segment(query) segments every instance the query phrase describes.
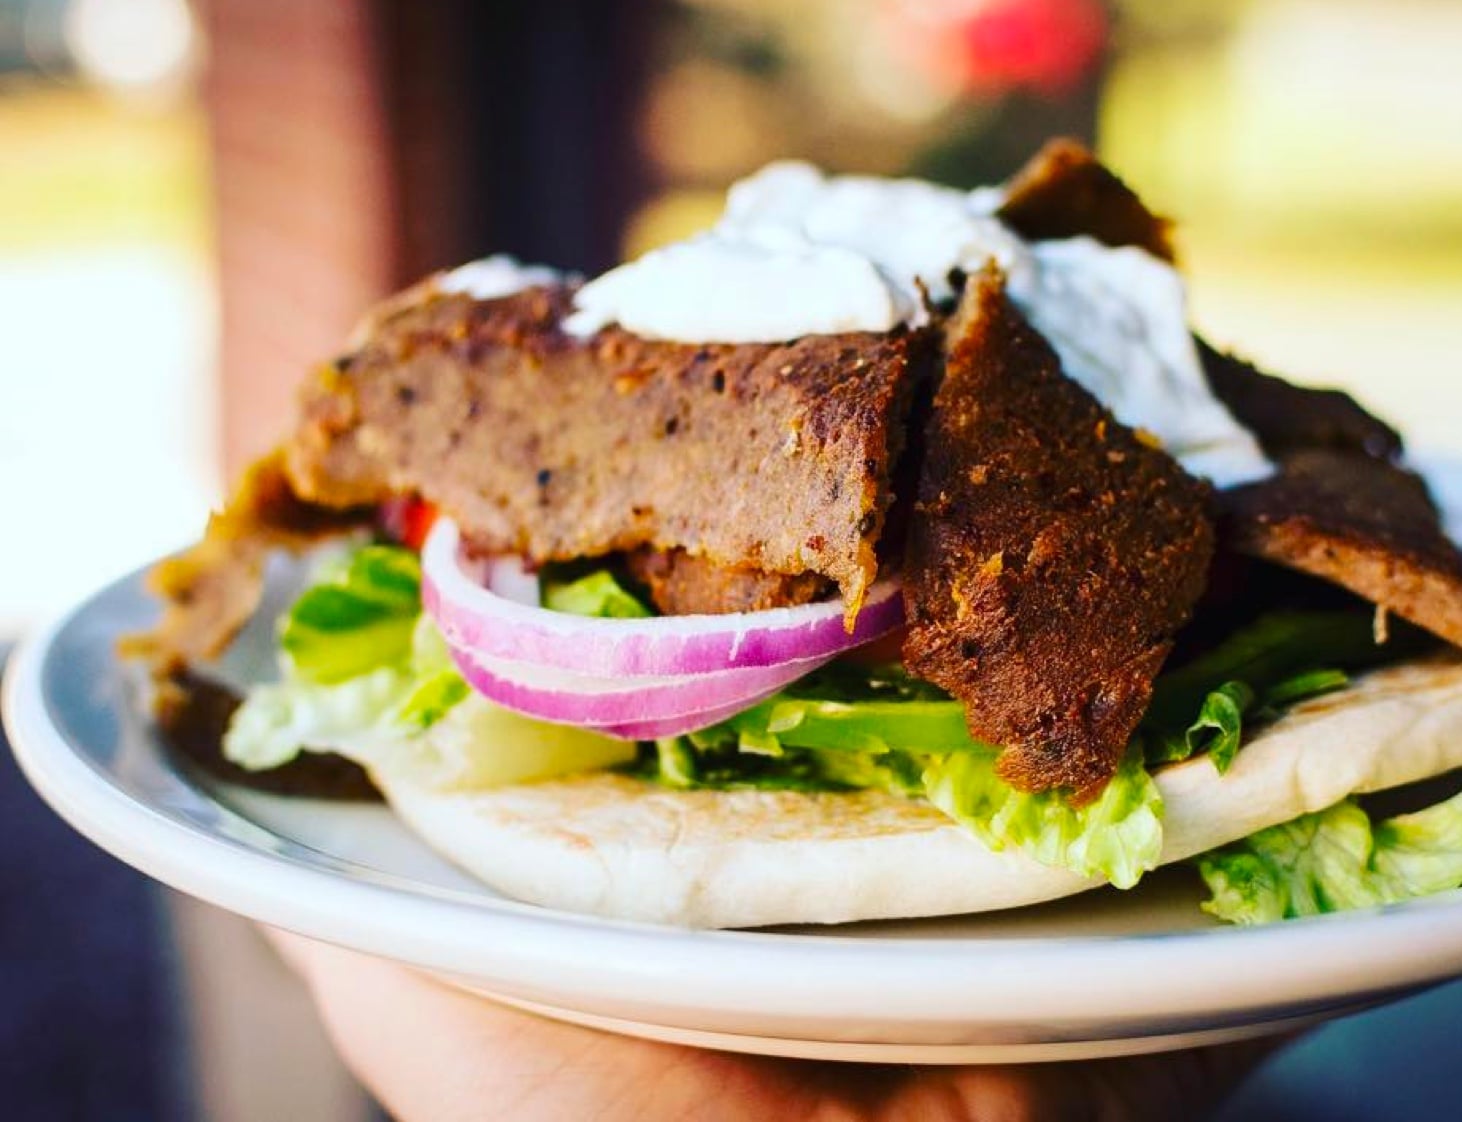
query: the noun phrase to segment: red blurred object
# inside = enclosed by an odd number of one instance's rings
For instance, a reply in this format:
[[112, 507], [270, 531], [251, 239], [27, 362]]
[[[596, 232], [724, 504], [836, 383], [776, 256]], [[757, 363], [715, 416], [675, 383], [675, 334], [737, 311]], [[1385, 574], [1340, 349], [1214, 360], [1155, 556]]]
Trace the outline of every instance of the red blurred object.
[[418, 497], [394, 499], [382, 505], [379, 516], [381, 525], [387, 534], [414, 550], [420, 551], [440, 512], [434, 505]]
[[925, 0], [890, 0], [884, 10], [894, 45], [916, 65], [937, 76], [961, 92], [1003, 93], [1016, 88], [1029, 88], [1055, 97], [1070, 92], [1094, 69], [1101, 57], [1111, 30], [1103, 0], [945, 0], [933, 4]]

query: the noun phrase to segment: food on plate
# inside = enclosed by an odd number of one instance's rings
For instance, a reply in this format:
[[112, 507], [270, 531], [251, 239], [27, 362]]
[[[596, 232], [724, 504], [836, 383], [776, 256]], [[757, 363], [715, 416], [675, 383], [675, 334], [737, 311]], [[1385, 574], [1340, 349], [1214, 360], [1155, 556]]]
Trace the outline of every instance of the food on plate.
[[[295, 426], [211, 521], [203, 542], [154, 570], [163, 617], [125, 649], [151, 666], [160, 723], [177, 727], [241, 629], [260, 614], [270, 556], [295, 554], [296, 597], [277, 622], [277, 676], [253, 674], [221, 740], [231, 767], [281, 776], [326, 753], [357, 763], [400, 816], [443, 853], [513, 897], [574, 910], [704, 927], [932, 916], [1031, 904], [1107, 884], [1129, 888], [1157, 865], [1192, 859], [1220, 919], [1257, 922], [1425, 895], [1462, 884], [1462, 796], [1419, 786], [1462, 765], [1462, 556], [1394, 431], [1344, 394], [1295, 387], [1193, 336], [1168, 224], [1078, 143], [1056, 140], [1005, 186], [962, 191], [913, 180], [826, 176], [805, 163], [777, 163], [734, 186], [714, 228], [586, 281], [497, 256], [430, 277], [369, 314], [344, 354], [308, 377]], [[1376, 808], [1368, 794], [1394, 788], [1409, 804]]]
[[1111, 778], [1150, 701], [1153, 682], [1205, 587], [1214, 547], [1209, 489], [1151, 441], [1121, 425], [1089, 392], [1062, 374], [1059, 356], [1011, 305], [998, 272], [988, 270], [968, 279], [960, 304], [947, 323], [944, 367], [923, 436], [923, 465], [902, 566], [909, 634], [903, 653], [908, 671], [965, 702], [971, 735], [1001, 747], [1000, 777], [1025, 790], [1068, 788], [1078, 800], [1095, 793]]

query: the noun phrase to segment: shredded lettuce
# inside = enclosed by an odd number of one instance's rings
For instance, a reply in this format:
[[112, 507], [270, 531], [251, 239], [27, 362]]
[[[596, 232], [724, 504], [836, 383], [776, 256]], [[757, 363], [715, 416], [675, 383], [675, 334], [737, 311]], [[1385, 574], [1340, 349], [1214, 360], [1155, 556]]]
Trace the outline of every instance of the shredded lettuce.
[[433, 726], [466, 698], [469, 688], [457, 672], [438, 633], [421, 612], [419, 559], [411, 550], [397, 546], [368, 544], [325, 566], [279, 621], [281, 681], [253, 688], [231, 721], [224, 740], [225, 756], [242, 766], [258, 770], [281, 766], [306, 748], [325, 750], [350, 745], [392, 743]]
[[420, 612], [420, 564], [415, 554], [401, 547], [370, 545], [357, 549], [340, 563], [327, 568], [314, 585], [303, 591], [280, 622], [280, 646], [293, 679], [323, 685], [338, 683], [385, 666], [398, 664], [409, 656], [415, 623]]
[[[442, 638], [420, 609], [420, 561], [408, 549], [370, 544], [323, 570], [279, 622], [282, 681], [255, 687], [237, 712], [224, 740], [227, 757], [249, 768], [279, 767], [304, 749], [339, 751], [374, 769], [398, 769], [419, 782], [449, 789], [519, 782], [617, 766], [673, 788], [876, 789], [927, 799], [992, 849], [1015, 848], [1048, 865], [1129, 888], [1161, 859], [1163, 804], [1147, 765], [1206, 754], [1222, 772], [1238, 753], [1249, 723], [1348, 682], [1346, 671], [1405, 654], [1396, 642], [1379, 648], [1364, 613], [1292, 613], [1262, 618], [1156, 684], [1152, 709], [1114, 777], [1095, 800], [1075, 806], [1066, 792], [1023, 793], [1003, 781], [996, 770], [1000, 749], [970, 736], [962, 704], [898, 666], [868, 667], [839, 662], [812, 673], [775, 696], [709, 729], [638, 746], [586, 731], [537, 721], [499, 708], [472, 692], [453, 664]], [[1349, 801], [1198, 859], [1213, 896], [1206, 909], [1231, 922], [1255, 922], [1406, 898], [1462, 883], [1462, 798], [1372, 826], [1364, 811]], [[583, 615], [631, 619], [652, 614], [605, 568], [544, 581], [544, 606]]]
[[1220, 773], [1227, 771], [1241, 744], [1244, 727], [1244, 717], [1252, 707], [1255, 699], [1254, 691], [1243, 681], [1225, 682], [1205, 697], [1196, 718], [1187, 727], [1180, 730], [1158, 730], [1145, 743], [1145, 758], [1150, 763], [1174, 762], [1207, 752]]
[[281, 657], [282, 680], [252, 688], [230, 722], [223, 744], [225, 757], [244, 767], [259, 771], [283, 765], [306, 749], [357, 752], [397, 743], [438, 723], [471, 692], [451, 663], [443, 643], [430, 621], [420, 615], [413, 618], [405, 642], [377, 645], [382, 662], [344, 680], [319, 682], [300, 673], [294, 660]]
[[895, 748], [927, 754], [991, 749], [970, 739], [963, 706], [931, 684], [913, 678], [900, 666], [868, 668], [834, 663], [807, 676], [771, 698], [691, 737], [698, 748], [736, 743], [744, 753], [779, 754], [789, 748], [849, 753], [883, 754]]
[[1243, 841], [1197, 858], [1197, 866], [1212, 895], [1203, 908], [1226, 922], [1248, 925], [1396, 902], [1462, 887], [1462, 798], [1460, 794], [1430, 808], [1373, 823], [1365, 811], [1352, 800], [1257, 833]]
[[1341, 669], [1317, 669], [1296, 675], [1273, 686], [1265, 693], [1263, 703], [1266, 711], [1276, 711], [1305, 700], [1342, 689], [1350, 684], [1350, 676]]
[[1159, 862], [1163, 840], [1161, 796], [1139, 753], [1131, 752], [1095, 801], [1076, 807], [1061, 792], [1022, 793], [1007, 785], [995, 771], [995, 753], [958, 753], [932, 761], [923, 774], [929, 800], [996, 851], [1015, 846], [1045, 865], [1068, 869], [1084, 877], [1102, 877], [1121, 889], [1132, 887]]
[[290, 762], [307, 746], [323, 751], [366, 735], [374, 736], [411, 694], [410, 676], [394, 666], [386, 666], [333, 685], [321, 685], [293, 679], [253, 687], [235, 713], [224, 736], [223, 749], [226, 759], [251, 770], [267, 770]]
[[1357, 670], [1402, 656], [1409, 651], [1410, 636], [1397, 635], [1389, 644], [1376, 644], [1371, 612], [1358, 611], [1272, 613], [1244, 626], [1209, 651], [1157, 679], [1145, 727], [1166, 730], [1185, 729], [1210, 695], [1229, 683], [1242, 682], [1260, 698], [1274, 688], [1318, 669]]
[[543, 582], [542, 606], [555, 611], [584, 616], [606, 618], [644, 618], [653, 615], [650, 609], [623, 587], [609, 569], [599, 569], [571, 581], [559, 581], [548, 579]]
[[454, 707], [467, 698], [470, 690], [463, 678], [455, 671], [443, 671], [423, 679], [416, 683], [410, 693], [401, 704], [398, 715], [402, 723], [421, 729], [429, 728], [444, 717]]
[[923, 796], [993, 849], [1018, 848], [1041, 862], [1129, 887], [1157, 863], [1162, 846], [1161, 797], [1139, 754], [1132, 752], [1098, 799], [1078, 808], [1061, 792], [1029, 794], [1012, 789], [995, 771], [1000, 750], [969, 735], [963, 706], [932, 685], [909, 677], [901, 667], [868, 668], [831, 666], [796, 683], [785, 692], [710, 729], [657, 745], [655, 757], [640, 761], [643, 768], [658, 764], [661, 780], [677, 786], [752, 787], [836, 790], [873, 788], [910, 796]]
[[503, 709], [474, 694], [454, 666], [442, 637], [420, 608], [420, 563], [411, 550], [372, 544], [323, 569], [280, 621], [281, 680], [251, 689], [224, 734], [224, 753], [234, 763], [257, 771], [280, 766], [305, 750], [335, 751], [377, 771], [393, 771], [423, 785], [450, 789], [501, 785], [623, 765], [634, 757], [634, 745], [583, 730], [540, 722]]
[[1117, 773], [1093, 802], [1077, 806], [1066, 792], [1022, 793], [1003, 781], [995, 768], [1000, 749], [970, 737], [963, 706], [936, 687], [911, 677], [899, 666], [867, 668], [837, 662], [793, 684], [787, 690], [711, 728], [666, 742], [639, 761], [640, 772], [675, 786], [797, 787], [807, 789], [878, 788], [926, 798], [994, 850], [1017, 848], [1043, 863], [1130, 888], [1160, 860], [1163, 839], [1161, 795], [1147, 767], [1205, 753], [1221, 773], [1230, 767], [1252, 722], [1271, 718], [1289, 705], [1349, 683], [1343, 667], [1358, 668], [1399, 655], [1401, 644], [1376, 645], [1370, 614], [1359, 612], [1271, 614], [1239, 630], [1211, 651], [1157, 681], [1151, 711]]
[[1371, 612], [1358, 610], [1331, 612], [1292, 612], [1267, 615], [1233, 633], [1218, 646], [1184, 666], [1159, 678], [1140, 735], [1148, 764], [1175, 762], [1204, 753], [1222, 774], [1231, 765], [1251, 723], [1272, 719], [1294, 704], [1345, 687], [1351, 681], [1347, 672], [1398, 658], [1414, 649], [1415, 638], [1407, 633], [1386, 644], [1376, 643]]
[[632, 774], [676, 789], [838, 791], [877, 789], [912, 797], [923, 795], [923, 763], [909, 753], [894, 751], [878, 753], [792, 749], [773, 752], [749, 751], [733, 741], [696, 745], [697, 736], [667, 738], [642, 746], [633, 764], [626, 769]]
[[267, 685], [252, 690], [236, 714], [224, 739], [225, 756], [242, 766], [258, 770], [285, 764], [302, 750], [334, 751], [375, 772], [397, 775], [419, 786], [443, 790], [480, 789], [620, 766], [634, 759], [635, 745], [576, 728], [537, 721], [492, 704], [461, 685], [462, 697], [448, 706], [442, 700], [430, 723], [412, 709], [414, 700], [439, 688], [440, 677], [430, 678], [413, 688], [410, 676], [384, 668], [329, 687], [296, 682]]

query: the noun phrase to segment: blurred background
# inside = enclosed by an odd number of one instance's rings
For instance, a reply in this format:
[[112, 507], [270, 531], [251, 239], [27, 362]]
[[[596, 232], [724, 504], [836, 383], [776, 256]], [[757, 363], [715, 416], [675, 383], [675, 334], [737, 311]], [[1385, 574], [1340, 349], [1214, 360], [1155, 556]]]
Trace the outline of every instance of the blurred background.
[[[1424, 447], [1462, 446], [1462, 4], [1454, 0], [669, 0], [611, 4], [596, 0], [0, 0], [0, 518], [0, 643], [112, 577], [194, 536], [228, 476], [286, 424], [291, 387], [308, 364], [330, 355], [369, 302], [431, 269], [495, 251], [591, 271], [710, 223], [728, 182], [777, 156], [802, 155], [839, 170], [925, 175], [966, 187], [1003, 178], [1052, 132], [1085, 136], [1155, 207], [1177, 217], [1198, 326], [1295, 380], [1342, 385], [1361, 395]], [[1335, 1029], [1271, 1076], [1321, 1113], [1273, 1113], [1252, 1095], [1242, 1117], [1425, 1118], [1426, 1060], [1457, 1058], [1457, 995]], [[63, 1040], [57, 1086], [91, 1060]], [[162, 1118], [158, 1108], [110, 1109], [103, 1096], [93, 1118]], [[0, 937], [1, 957], [20, 970], [38, 950]], [[1391, 1065], [1384, 1097], [1367, 1074], [1379, 1049]], [[117, 915], [143, 916], [146, 910], [124, 888]], [[134, 998], [106, 1006], [126, 1024]]]

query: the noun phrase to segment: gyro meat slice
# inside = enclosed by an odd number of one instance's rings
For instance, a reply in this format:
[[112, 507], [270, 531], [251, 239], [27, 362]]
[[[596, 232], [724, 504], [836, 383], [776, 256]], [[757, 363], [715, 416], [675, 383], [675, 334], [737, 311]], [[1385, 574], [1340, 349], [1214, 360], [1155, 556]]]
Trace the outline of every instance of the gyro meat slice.
[[1403, 451], [1401, 436], [1393, 427], [1371, 414], [1344, 391], [1297, 386], [1265, 372], [1241, 358], [1219, 351], [1200, 337], [1195, 340], [1208, 385], [1241, 424], [1252, 431], [1269, 457], [1279, 458], [1307, 449], [1326, 449], [1339, 452], [1351, 452], [1383, 460], [1395, 460]]
[[1008, 182], [1006, 198], [997, 216], [1023, 237], [1035, 241], [1087, 236], [1113, 247], [1136, 246], [1169, 263], [1175, 260], [1170, 221], [1148, 209], [1136, 193], [1077, 140], [1058, 137], [1046, 143]]
[[1342, 586], [1457, 645], [1462, 645], [1462, 553], [1446, 534], [1425, 482], [1411, 471], [1358, 452], [1315, 447], [1286, 457], [1278, 476], [1222, 495], [1224, 544], [1240, 552], [1314, 575]]
[[573, 296], [570, 288], [539, 288], [493, 302], [441, 295], [388, 317], [355, 353], [319, 374], [305, 392], [302, 421], [288, 447], [291, 478], [302, 496], [324, 504], [378, 501], [397, 493], [418, 493], [456, 520], [473, 549], [518, 554], [534, 562], [563, 561], [636, 550], [682, 550], [713, 565], [795, 576], [812, 573], [836, 584], [853, 614], [877, 571], [876, 547], [891, 500], [890, 473], [902, 447], [904, 422], [915, 385], [928, 371], [937, 343], [930, 330], [812, 336], [784, 343], [694, 345], [646, 339], [613, 327], [583, 339], [560, 328]]
[[827, 598], [833, 591], [828, 581], [814, 573], [792, 575], [769, 573], [754, 568], [717, 565], [679, 550], [664, 552], [641, 549], [626, 556], [626, 566], [631, 576], [646, 587], [651, 600], [660, 612], [668, 615], [713, 614], [760, 611], [806, 604]]
[[1007, 300], [999, 273], [989, 270], [971, 279], [947, 329], [944, 376], [935, 397], [905, 562], [905, 590], [911, 625], [903, 654], [910, 671], [941, 686], [966, 704], [972, 735], [1003, 749], [999, 772], [1023, 790], [1070, 789], [1080, 798], [1094, 795], [1114, 773], [1150, 699], [1152, 683], [1204, 587], [1215, 543], [1207, 488], [1152, 442], [1118, 423], [1092, 396], [1062, 373], [1056, 353]]
[[203, 539], [182, 553], [159, 562], [148, 575], [148, 587], [163, 603], [163, 615], [149, 632], [126, 636], [120, 644], [124, 654], [147, 661], [158, 676], [167, 676], [188, 665], [215, 658], [223, 652], [258, 609], [263, 594], [267, 556], [274, 549], [302, 552], [327, 537], [369, 524], [374, 510], [345, 505], [331, 509], [300, 501], [285, 474], [282, 452], [274, 451], [259, 459], [246, 470], [226, 505], [210, 517]]

